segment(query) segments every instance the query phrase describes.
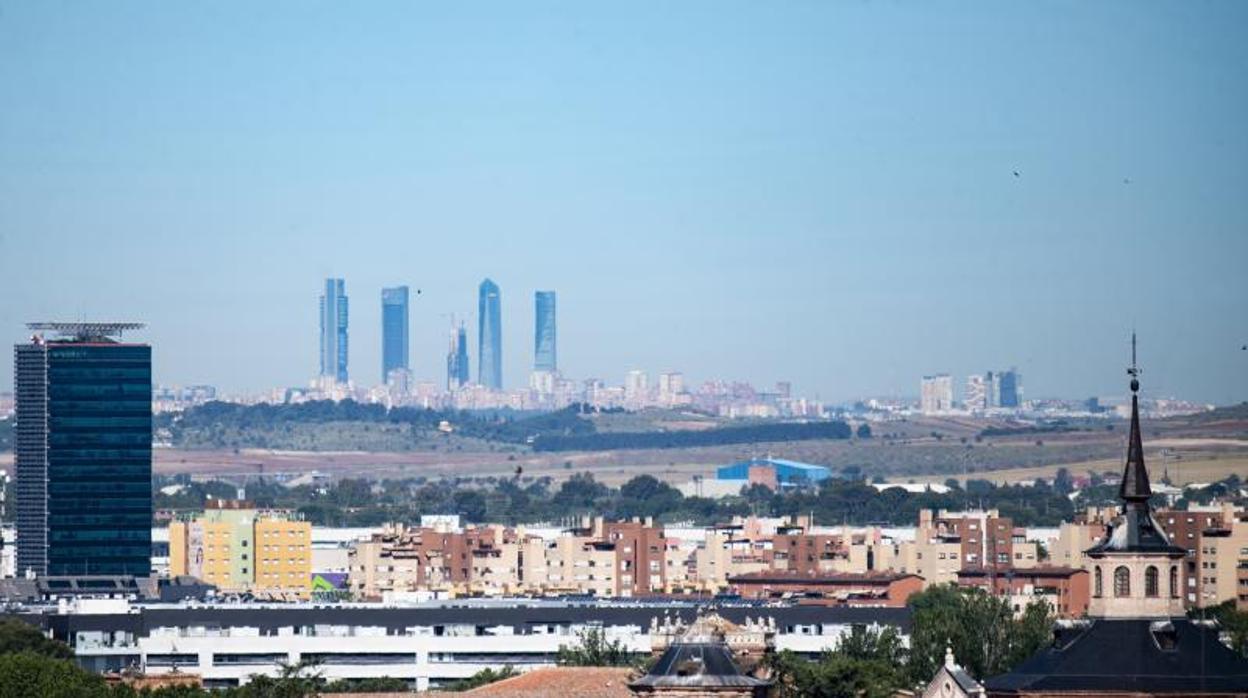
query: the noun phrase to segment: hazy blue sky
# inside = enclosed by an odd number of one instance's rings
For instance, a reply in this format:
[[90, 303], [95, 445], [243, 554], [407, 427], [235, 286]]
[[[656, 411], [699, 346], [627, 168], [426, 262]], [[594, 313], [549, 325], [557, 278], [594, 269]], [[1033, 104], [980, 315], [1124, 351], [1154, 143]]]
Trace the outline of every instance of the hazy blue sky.
[[[411, 358], [417, 377], [443, 380], [448, 313], [475, 313], [476, 284], [488, 275], [502, 286], [505, 381], [522, 386], [532, 360], [533, 290], [551, 288], [559, 293], [559, 359], [565, 374], [621, 380], [626, 369], [683, 370], [694, 382], [712, 376], [794, 381], [795, 390], [833, 400], [866, 394], [915, 394], [922, 373], [975, 371], [1018, 365], [1030, 397], [1123, 393], [1129, 329], [1138, 327], [1148, 391], [1226, 403], [1248, 394], [1248, 220], [1248, 2], [744, 2], [622, 3], [64, 2], [29, 0], [0, 3], [0, 342], [22, 342], [29, 319], [134, 318], [149, 321], [158, 381], [248, 389], [304, 383], [317, 372], [317, 300], [324, 276], [343, 276], [351, 301], [351, 373], [370, 384], [379, 378], [379, 288], [405, 282], [413, 287]], [[11, 363], [3, 361], [0, 385], [11, 386]], [[476, 376], [476, 324], [469, 331]]]

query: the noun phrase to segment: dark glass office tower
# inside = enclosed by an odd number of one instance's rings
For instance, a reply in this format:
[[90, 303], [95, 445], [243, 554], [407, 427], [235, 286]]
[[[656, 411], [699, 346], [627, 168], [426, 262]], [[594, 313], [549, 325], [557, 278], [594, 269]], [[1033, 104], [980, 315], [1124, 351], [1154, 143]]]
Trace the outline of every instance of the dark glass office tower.
[[330, 278], [325, 280], [325, 290], [320, 300], [320, 376], [332, 378], [339, 383], [348, 383], [348, 299], [345, 293], [345, 283], [343, 279]]
[[485, 387], [495, 390], [502, 390], [501, 313], [501, 304], [499, 287], [491, 280], [487, 278], [479, 286], [479, 310], [478, 314], [479, 330], [479, 369], [478, 382]]
[[152, 431], [151, 348], [147, 344], [124, 343], [116, 339], [122, 331], [142, 327], [134, 323], [32, 323], [31, 329], [56, 331], [60, 336], [46, 341], [37, 334], [29, 344], [15, 345], [15, 462], [17, 493], [17, 563], [20, 575], [30, 570], [40, 575], [150, 575], [152, 509], [151, 486]]
[[382, 369], [381, 382], [386, 383], [392, 370], [409, 368], [409, 290], [407, 286], [382, 289]]
[[534, 371], [557, 372], [556, 313], [556, 295], [554, 291], [536, 291], [535, 296], [535, 348]]

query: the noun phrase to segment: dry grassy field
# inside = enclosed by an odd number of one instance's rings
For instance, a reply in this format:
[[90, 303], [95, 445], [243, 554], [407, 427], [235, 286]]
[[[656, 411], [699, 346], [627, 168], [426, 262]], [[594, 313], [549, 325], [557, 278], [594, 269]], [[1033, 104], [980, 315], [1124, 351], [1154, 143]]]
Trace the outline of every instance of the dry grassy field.
[[[1167, 473], [1173, 484], [1180, 486], [1192, 483], [1208, 483], [1223, 479], [1233, 474], [1248, 480], [1248, 449], [1239, 454], [1212, 454], [1208, 456], [1177, 460], [1162, 458], [1160, 453], [1146, 455], [1145, 459], [1153, 478], [1158, 481]], [[1038, 478], [1051, 479], [1061, 467], [1065, 467], [1073, 474], [1119, 472], [1123, 466], [1122, 459], [1107, 459], [1025, 468], [1016, 468], [977, 473], [971, 476], [976, 479], [983, 479], [1000, 484], [1033, 480]], [[936, 482], [943, 483], [948, 477], [936, 476], [917, 476], [903, 480], [924, 483]], [[954, 476], [960, 482], [965, 481], [965, 476]]]
[[[1125, 448], [1125, 429], [1119, 428], [981, 438], [980, 431], [988, 424], [964, 419], [922, 419], [880, 425], [874, 439], [807, 441], [664, 450], [633, 450], [563, 453], [535, 453], [512, 445], [505, 448], [463, 440], [463, 450], [384, 452], [283, 451], [263, 449], [221, 450], [186, 450], [159, 448], [154, 453], [154, 471], [160, 475], [188, 474], [201, 479], [293, 476], [314, 471], [333, 477], [393, 478], [512, 477], [519, 467], [525, 477], [549, 476], [557, 482], [577, 473], [588, 473], [613, 486], [645, 473], [672, 483], [683, 483], [696, 475], [713, 476], [715, 467], [755, 456], [775, 456], [840, 468], [855, 467], [868, 477], [881, 476], [891, 481], [938, 482], [969, 477], [1003, 483], [1051, 477], [1062, 466], [1074, 473], [1118, 471]], [[1248, 479], [1248, 417], [1235, 408], [1230, 419], [1189, 418], [1144, 423], [1146, 455], [1153, 476], [1159, 480], [1166, 471], [1174, 483], [1211, 482], [1235, 473]], [[641, 416], [616, 414], [612, 428], [632, 428]], [[12, 453], [0, 454], [0, 470], [12, 471]]]

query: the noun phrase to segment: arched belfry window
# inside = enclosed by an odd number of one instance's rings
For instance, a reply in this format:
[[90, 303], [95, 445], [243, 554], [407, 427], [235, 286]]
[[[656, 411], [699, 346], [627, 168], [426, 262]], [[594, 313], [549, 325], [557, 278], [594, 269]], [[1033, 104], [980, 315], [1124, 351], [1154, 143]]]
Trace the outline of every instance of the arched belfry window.
[[1170, 594], [1171, 598], [1177, 598], [1180, 596], [1179, 587], [1179, 581], [1178, 566], [1170, 566], [1169, 579]]
[[1130, 597], [1130, 574], [1129, 569], [1125, 566], [1119, 566], [1114, 571], [1113, 577], [1114, 593], [1114, 597]]
[[1102, 569], [1100, 566], [1096, 566], [1094, 570], [1094, 596], [1100, 598], [1103, 594], [1103, 578]]
[[1149, 565], [1145, 571], [1145, 596], [1150, 597], [1155, 597], [1159, 596], [1159, 575], [1158, 570], [1155, 566]]

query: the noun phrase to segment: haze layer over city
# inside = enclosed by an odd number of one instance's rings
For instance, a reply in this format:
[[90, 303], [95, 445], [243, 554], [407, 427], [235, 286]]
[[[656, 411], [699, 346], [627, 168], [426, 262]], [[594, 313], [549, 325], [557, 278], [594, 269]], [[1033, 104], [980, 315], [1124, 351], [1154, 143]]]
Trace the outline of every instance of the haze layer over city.
[[523, 386], [531, 363], [532, 291], [551, 288], [560, 294], [561, 363], [569, 375], [620, 380], [629, 369], [682, 370], [692, 379], [789, 380], [804, 394], [836, 402], [874, 395], [916, 395], [915, 376], [944, 371], [961, 376], [989, 366], [1018, 366], [1037, 397], [1107, 395], [1131, 326], [1150, 334], [1151, 392], [1224, 405], [1248, 389], [1243, 259], [1248, 258], [1244, 70], [1243, 7], [1233, 4], [1143, 12], [1125, 3], [1066, 7], [851, 4], [765, 6], [419, 8], [391, 2], [346, 15], [331, 5], [87, 5], [68, 14], [55, 4], [17, 3], [0, 24], [1, 81], [13, 106], [0, 114], [0, 264], [9, 300], [0, 307], [3, 337], [18, 342], [27, 319], [133, 318], [149, 323], [157, 383], [211, 384], [235, 393], [304, 383], [316, 373], [315, 302], [324, 277], [344, 277], [353, 300], [352, 369], [361, 375], [379, 363], [378, 292], [385, 286], [412, 286], [411, 359], [418, 379], [439, 380], [452, 312], [475, 332], [475, 285], [490, 276], [504, 289], [505, 384]]

